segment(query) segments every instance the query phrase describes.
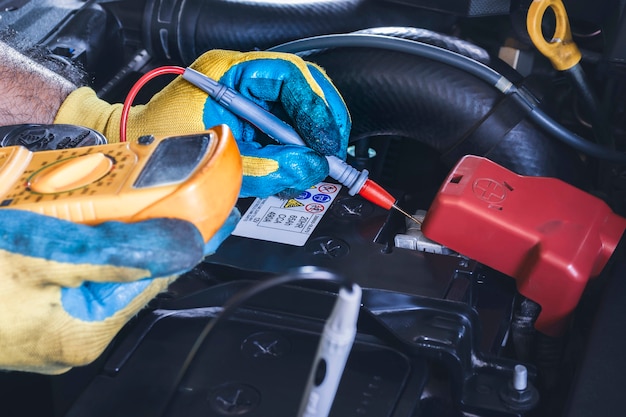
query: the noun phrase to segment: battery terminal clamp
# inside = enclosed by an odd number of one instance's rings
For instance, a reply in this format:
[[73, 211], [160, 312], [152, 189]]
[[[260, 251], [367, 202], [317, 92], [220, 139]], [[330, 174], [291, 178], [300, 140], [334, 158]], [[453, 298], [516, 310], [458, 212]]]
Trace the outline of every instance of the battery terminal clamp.
[[454, 167], [441, 187], [425, 218], [422, 230], [427, 237], [516, 279], [519, 293], [541, 305], [541, 311], [535, 323], [536, 329], [549, 336], [560, 336], [567, 326], [568, 318], [578, 304], [588, 280], [599, 275], [612, 255], [626, 228], [626, 220], [613, 212], [603, 201], [556, 178], [520, 176], [485, 158], [467, 155]]

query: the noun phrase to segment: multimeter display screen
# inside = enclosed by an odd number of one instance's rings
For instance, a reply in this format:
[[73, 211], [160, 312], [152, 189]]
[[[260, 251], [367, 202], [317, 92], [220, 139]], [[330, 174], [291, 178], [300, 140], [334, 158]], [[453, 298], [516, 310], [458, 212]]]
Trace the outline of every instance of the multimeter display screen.
[[188, 178], [202, 160], [209, 147], [211, 138], [207, 135], [199, 135], [195, 136], [173, 137], [164, 140], [160, 142], [157, 148], [150, 157], [143, 170], [132, 187], [139, 188], [151, 187], [181, 182]]

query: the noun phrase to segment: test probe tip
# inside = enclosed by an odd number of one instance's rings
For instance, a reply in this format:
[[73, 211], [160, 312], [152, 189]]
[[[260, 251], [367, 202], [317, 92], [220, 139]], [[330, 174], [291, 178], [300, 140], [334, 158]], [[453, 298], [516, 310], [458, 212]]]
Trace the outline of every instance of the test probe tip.
[[[284, 144], [305, 145], [305, 143], [294, 129], [238, 92], [222, 84], [191, 68], [183, 69], [183, 78], [207, 93], [223, 106], [237, 115], [248, 121], [277, 141]], [[400, 208], [395, 203], [395, 198], [381, 186], [369, 179], [367, 170], [359, 171], [338, 157], [331, 155], [326, 157], [329, 164], [329, 170], [330, 176], [349, 188], [351, 195], [358, 194], [370, 201], [388, 210], [394, 208], [421, 226], [421, 222]]]
[[422, 224], [422, 222], [415, 218], [395, 204], [393, 204], [392, 207], [398, 211], [411, 220], [415, 222], [420, 225]]

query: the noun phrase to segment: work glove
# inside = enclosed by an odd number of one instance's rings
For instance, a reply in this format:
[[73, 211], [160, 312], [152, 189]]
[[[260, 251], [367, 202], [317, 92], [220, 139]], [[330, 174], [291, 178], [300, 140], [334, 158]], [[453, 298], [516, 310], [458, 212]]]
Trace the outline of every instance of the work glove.
[[[343, 100], [322, 69], [291, 54], [263, 52], [241, 52], [214, 50], [203, 54], [190, 67], [236, 90], [266, 109], [285, 117], [310, 148], [291, 145], [261, 145], [258, 140], [258, 133], [252, 126], [218, 105], [202, 91], [179, 77], [154, 96], [146, 105], [136, 105], [130, 111], [127, 137], [131, 140], [145, 134], [165, 136], [197, 132], [222, 123], [229, 126], [237, 140], [242, 157], [244, 175], [240, 197], [252, 196], [265, 197], [286, 190], [304, 190], [328, 176], [328, 165], [323, 155], [335, 155], [345, 160], [351, 121]], [[122, 108], [121, 104], [110, 104], [97, 98], [90, 88], [80, 88], [69, 95], [57, 114], [55, 122], [83, 125], [101, 131], [111, 143], [119, 140], [119, 127]]]
[[25, 371], [49, 374], [59, 374], [75, 366], [90, 363], [99, 356], [124, 324], [179, 275], [189, 270], [199, 263], [205, 255], [210, 254], [233, 229], [240, 216], [234, 210], [220, 230], [206, 245], [199, 231], [190, 222], [174, 219], [155, 219], [134, 223], [108, 222], [95, 226], [82, 225], [25, 211], [5, 209], [0, 211], [1, 238], [0, 245], [0, 369]]

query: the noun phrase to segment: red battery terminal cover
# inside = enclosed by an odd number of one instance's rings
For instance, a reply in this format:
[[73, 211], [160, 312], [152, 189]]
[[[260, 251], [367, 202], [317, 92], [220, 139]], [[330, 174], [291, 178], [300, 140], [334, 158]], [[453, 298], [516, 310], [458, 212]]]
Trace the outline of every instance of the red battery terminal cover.
[[536, 329], [550, 336], [562, 335], [567, 326], [568, 319], [578, 303], [589, 279], [600, 274], [614, 251], [626, 227], [626, 219], [617, 215], [601, 200], [556, 178], [520, 176], [485, 158], [466, 155], [453, 169], [441, 187], [426, 216], [422, 228], [425, 236], [462, 254], [516, 279], [518, 292], [541, 305], [541, 311], [535, 324]]

